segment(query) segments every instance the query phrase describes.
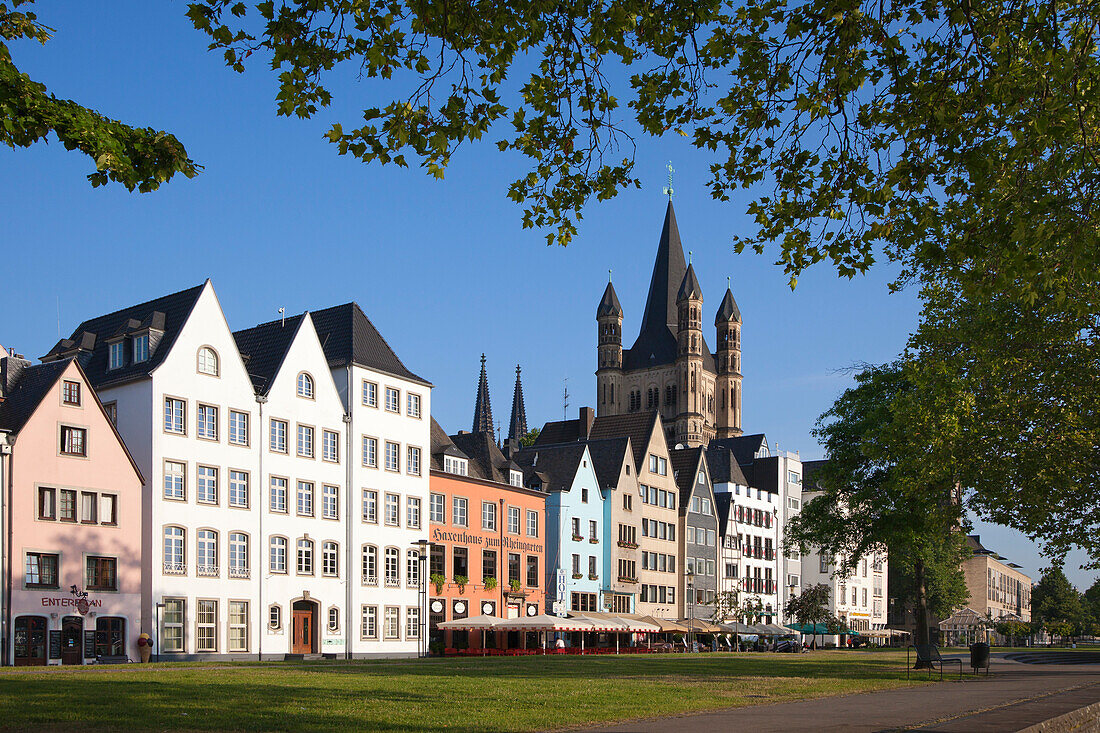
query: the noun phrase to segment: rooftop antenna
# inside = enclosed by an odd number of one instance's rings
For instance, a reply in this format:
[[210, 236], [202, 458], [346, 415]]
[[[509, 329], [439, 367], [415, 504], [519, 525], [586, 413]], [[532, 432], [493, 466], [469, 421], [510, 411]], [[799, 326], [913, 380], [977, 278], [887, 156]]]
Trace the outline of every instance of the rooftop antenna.
[[569, 419], [568, 418], [569, 395], [567, 381], [568, 383], [568, 377], [563, 379], [563, 391], [562, 395], [563, 401], [563, 420]]
[[281, 306], [278, 310], [280, 315], [281, 323], [281, 327], [285, 327], [285, 308]]
[[675, 171], [670, 160], [667, 162], [666, 168], [668, 172], [668, 185], [663, 189], [663, 193], [666, 194], [671, 202], [674, 193], [673, 184], [673, 175]]

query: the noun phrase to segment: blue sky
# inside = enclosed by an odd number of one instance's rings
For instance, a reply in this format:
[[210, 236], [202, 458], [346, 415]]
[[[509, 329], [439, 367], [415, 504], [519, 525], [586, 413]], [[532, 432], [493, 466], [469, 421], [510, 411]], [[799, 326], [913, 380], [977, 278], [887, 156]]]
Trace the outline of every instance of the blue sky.
[[[675, 166], [675, 206], [685, 249], [692, 250], [710, 324], [729, 276], [743, 321], [744, 427], [808, 458], [823, 457], [809, 430], [851, 379], [844, 370], [855, 362], [885, 362], [900, 352], [917, 319], [916, 293], [887, 295], [888, 265], [849, 282], [822, 265], [804, 274], [793, 293], [771, 255], [733, 254], [730, 238], [749, 231], [745, 196], [720, 204], [706, 190], [708, 160], [678, 136], [641, 141], [636, 160], [644, 188], [587, 208], [579, 235], [568, 248], [546, 247], [542, 232], [520, 228], [521, 209], [504, 197], [509, 182], [526, 172], [523, 160], [499, 154], [490, 142], [464, 148], [440, 182], [415, 169], [371, 166], [340, 156], [321, 136], [335, 120], [354, 125], [362, 108], [382, 103], [371, 87], [350, 79], [334, 87], [335, 104], [310, 122], [274, 116], [275, 77], [260, 64], [242, 76], [227, 70], [185, 18], [185, 3], [62, 3], [38, 6], [39, 18], [58, 32], [44, 48], [22, 42], [11, 48], [17, 65], [60, 97], [73, 98], [112, 117], [173, 132], [206, 170], [194, 180], [177, 179], [153, 194], [131, 194], [114, 185], [93, 190], [85, 180], [92, 162], [55, 142], [25, 150], [0, 149], [0, 238], [7, 270], [0, 284], [0, 343], [36, 358], [46, 352], [63, 335], [89, 317], [212, 279], [232, 328], [239, 329], [289, 313], [357, 300], [409, 367], [434, 383], [433, 413], [448, 432], [470, 428], [481, 352], [486, 353], [495, 419], [507, 423], [516, 363], [521, 364], [530, 425], [562, 417], [562, 388], [568, 379], [569, 415], [594, 400], [596, 332], [594, 314], [610, 270], [624, 310], [624, 340], [629, 346], [637, 333], [665, 207], [666, 160]], [[1002, 528], [979, 526], [984, 543], [1025, 566], [1034, 578], [1045, 564], [1026, 537]], [[1076, 570], [1083, 558], [1072, 555], [1066, 567], [1075, 583], [1086, 588], [1097, 575]]]

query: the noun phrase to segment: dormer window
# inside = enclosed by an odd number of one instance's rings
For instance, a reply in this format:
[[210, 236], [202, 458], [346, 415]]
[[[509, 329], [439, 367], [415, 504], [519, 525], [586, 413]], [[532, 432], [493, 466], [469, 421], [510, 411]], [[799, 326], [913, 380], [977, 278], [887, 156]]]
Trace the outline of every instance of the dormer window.
[[134, 363], [140, 363], [149, 360], [149, 334], [143, 334], [132, 338], [133, 358]]
[[108, 369], [112, 370], [120, 368], [124, 365], [124, 342], [118, 341], [109, 345], [109, 350]]
[[197, 354], [197, 370], [200, 374], [204, 374], [217, 377], [219, 374], [218, 354], [211, 347], [201, 347]]
[[297, 378], [297, 396], [313, 400], [315, 394], [314, 387], [314, 383], [312, 377], [308, 374], [302, 371]]
[[509, 475], [509, 481], [510, 485], [520, 487], [522, 486], [522, 472], [513, 470], [510, 470]]
[[468, 476], [468, 460], [449, 456], [444, 456], [444, 471], [452, 474], [464, 476]]

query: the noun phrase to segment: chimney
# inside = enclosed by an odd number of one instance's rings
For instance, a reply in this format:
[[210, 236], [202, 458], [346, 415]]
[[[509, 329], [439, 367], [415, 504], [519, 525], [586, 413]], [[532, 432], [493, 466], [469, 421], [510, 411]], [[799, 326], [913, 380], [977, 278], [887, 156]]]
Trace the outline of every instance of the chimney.
[[580, 407], [579, 414], [581, 435], [581, 439], [587, 439], [590, 434], [595, 418], [595, 411], [593, 407]]
[[13, 350], [10, 356], [0, 358], [0, 396], [8, 396], [15, 387], [20, 378], [23, 370], [32, 363], [15, 354]]

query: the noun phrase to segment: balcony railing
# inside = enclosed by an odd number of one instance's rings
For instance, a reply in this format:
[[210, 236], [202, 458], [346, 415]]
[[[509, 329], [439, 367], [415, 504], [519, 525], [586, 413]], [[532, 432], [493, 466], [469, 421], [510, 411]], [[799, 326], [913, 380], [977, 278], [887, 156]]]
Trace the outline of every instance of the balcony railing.
[[229, 577], [237, 579], [248, 579], [250, 576], [249, 568], [245, 567], [238, 567], [230, 566], [229, 571]]
[[182, 575], [186, 574], [186, 565], [183, 563], [179, 563], [167, 561], [163, 561], [163, 573], [171, 575]]
[[196, 573], [200, 577], [217, 577], [219, 574], [217, 566], [211, 565], [198, 565]]
[[362, 584], [368, 586], [378, 586], [378, 577], [375, 575], [372, 576], [363, 576], [362, 580]]
[[400, 579], [397, 577], [385, 577], [385, 587], [390, 588], [396, 588], [400, 587]]

